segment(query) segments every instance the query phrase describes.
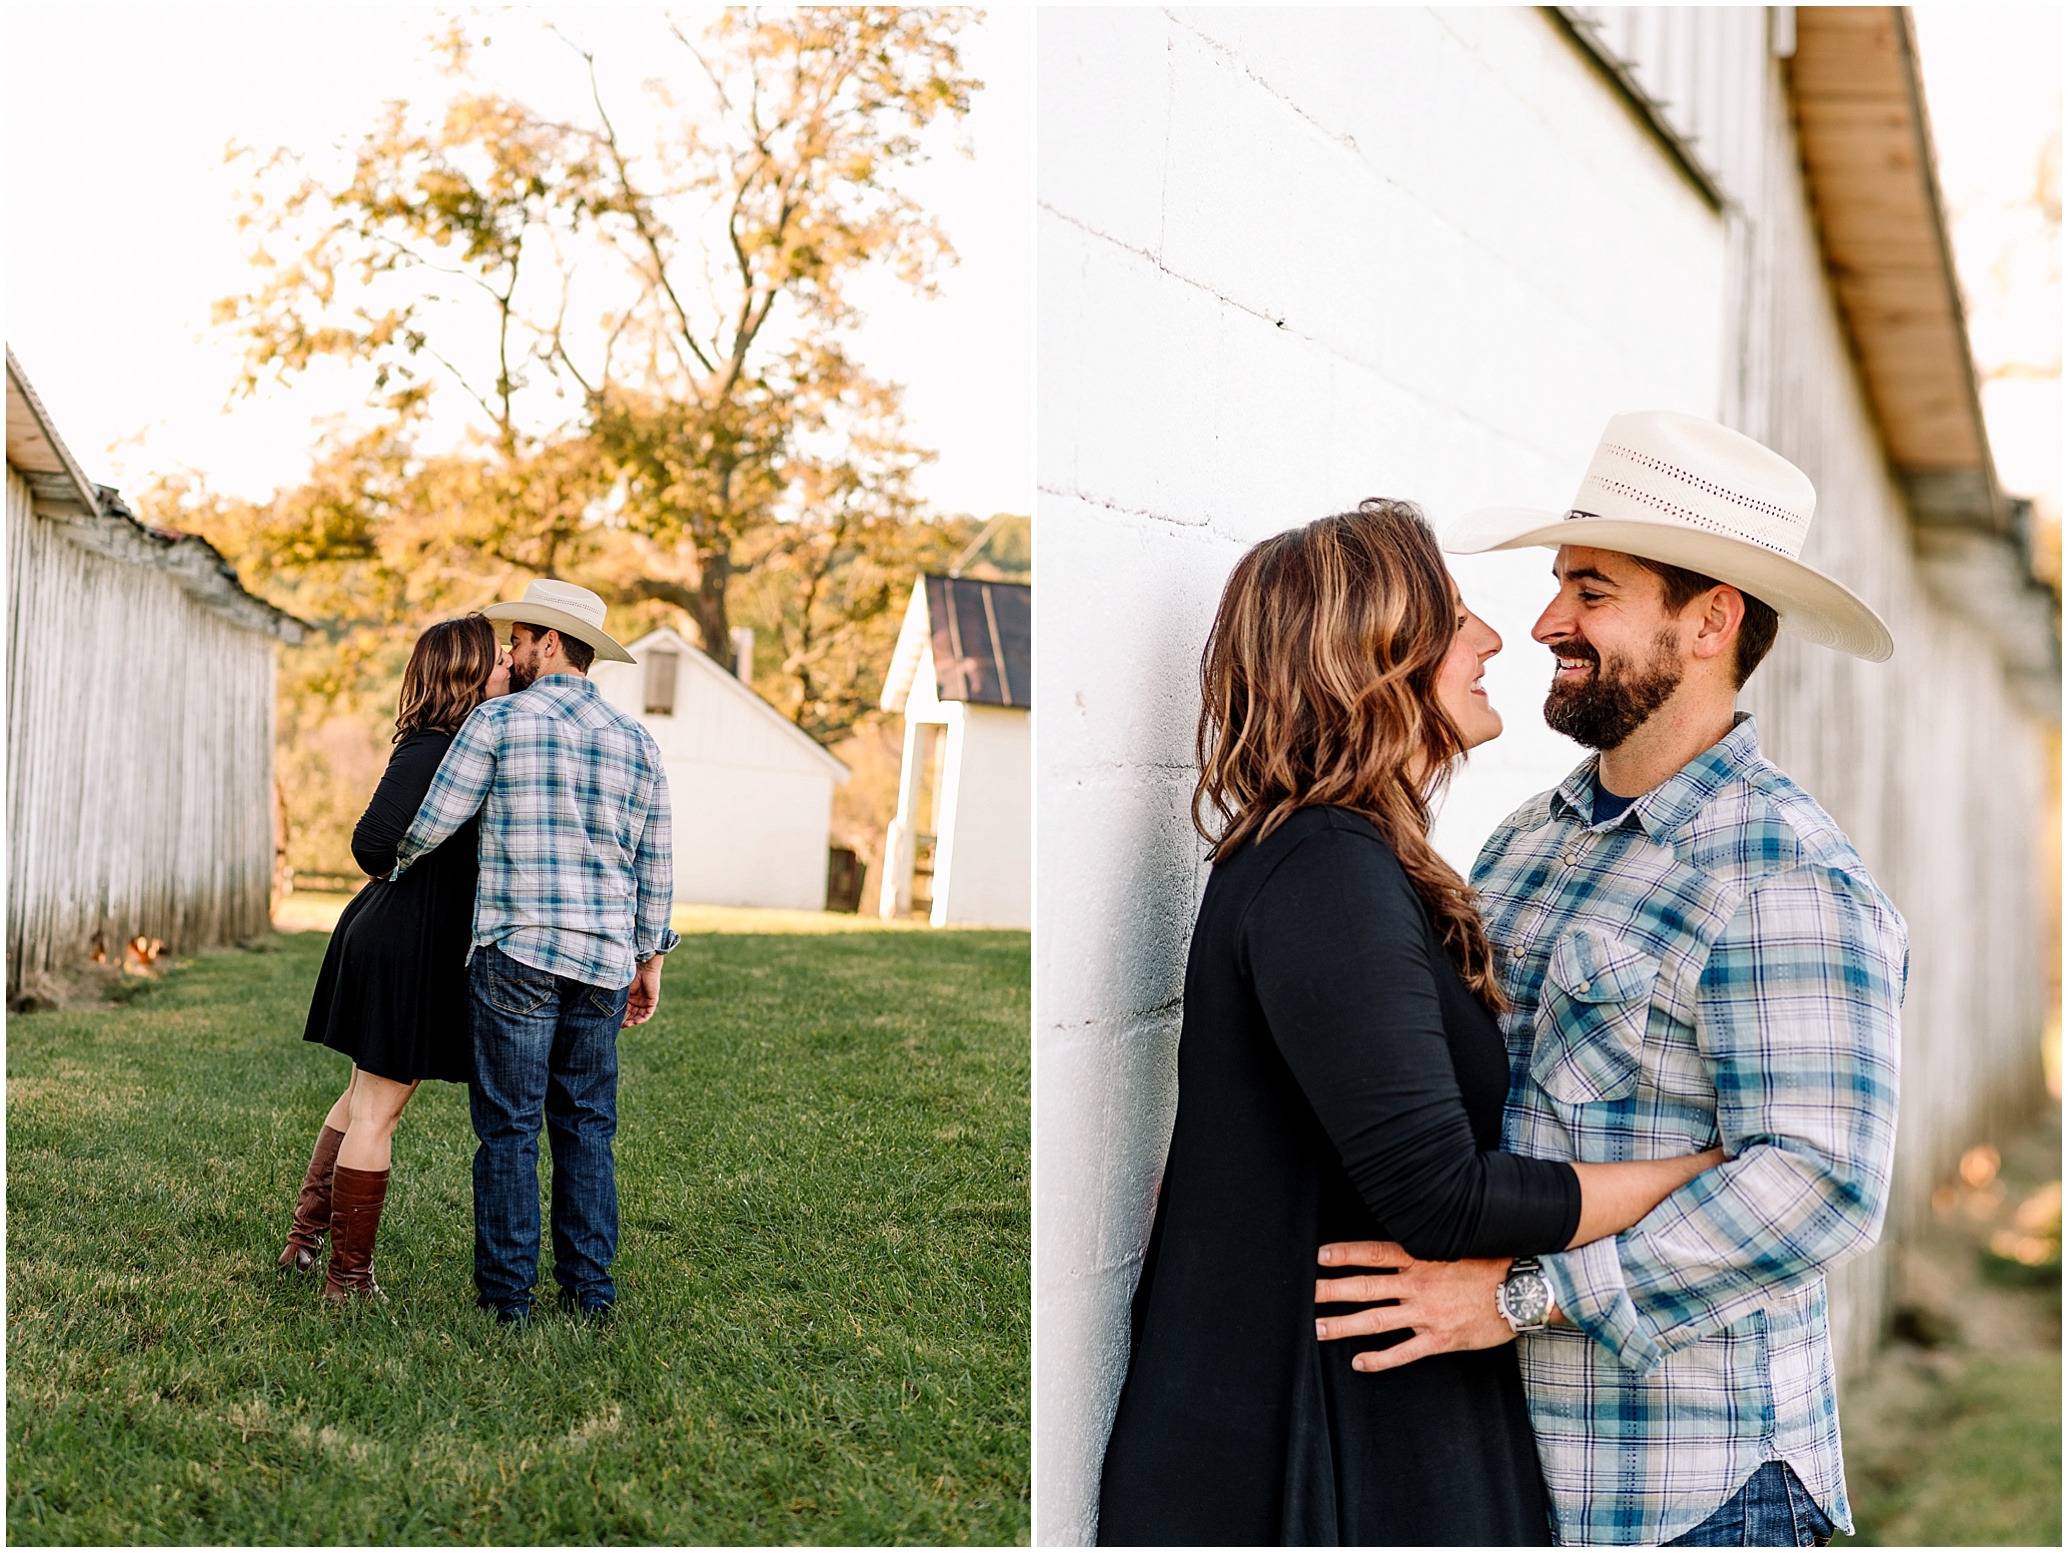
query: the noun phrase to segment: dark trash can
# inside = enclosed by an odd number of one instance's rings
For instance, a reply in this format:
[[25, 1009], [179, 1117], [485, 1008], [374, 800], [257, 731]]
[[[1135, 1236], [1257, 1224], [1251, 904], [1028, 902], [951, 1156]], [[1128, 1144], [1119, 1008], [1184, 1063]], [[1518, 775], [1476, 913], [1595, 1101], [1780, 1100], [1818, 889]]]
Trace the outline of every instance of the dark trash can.
[[826, 910], [836, 912], [859, 913], [863, 889], [864, 864], [856, 852], [848, 847], [829, 847], [826, 900]]

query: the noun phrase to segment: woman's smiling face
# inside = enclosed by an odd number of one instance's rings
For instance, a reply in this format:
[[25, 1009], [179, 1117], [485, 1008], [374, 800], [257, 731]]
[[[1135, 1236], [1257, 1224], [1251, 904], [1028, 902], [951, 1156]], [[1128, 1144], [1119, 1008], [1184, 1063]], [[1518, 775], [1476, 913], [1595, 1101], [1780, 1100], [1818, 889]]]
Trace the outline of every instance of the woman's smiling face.
[[1481, 683], [1485, 664], [1503, 648], [1497, 633], [1464, 605], [1453, 584], [1453, 596], [1459, 619], [1459, 630], [1436, 676], [1436, 701], [1456, 724], [1467, 750], [1497, 737], [1504, 728], [1500, 714], [1492, 706]]

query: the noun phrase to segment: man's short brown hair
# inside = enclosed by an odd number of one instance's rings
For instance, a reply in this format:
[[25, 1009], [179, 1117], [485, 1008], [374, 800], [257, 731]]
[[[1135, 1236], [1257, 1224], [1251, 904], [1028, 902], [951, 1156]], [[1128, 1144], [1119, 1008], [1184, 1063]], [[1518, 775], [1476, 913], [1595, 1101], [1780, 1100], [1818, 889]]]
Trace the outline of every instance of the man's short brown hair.
[[[570, 666], [581, 673], [586, 674], [593, 664], [597, 650], [588, 643], [581, 641], [564, 631], [559, 631], [562, 651]], [[558, 630], [522, 621], [513, 623], [532, 633], [534, 638], [542, 638], [549, 630]]]
[[[1733, 669], [1735, 687], [1741, 688], [1772, 647], [1778, 634], [1778, 615], [1769, 605], [1738, 588], [1746, 609], [1736, 638]], [[1718, 578], [1632, 554], [1631, 560], [1662, 580], [1663, 601], [1669, 613], [1678, 614], [1692, 599], [1722, 584]]]

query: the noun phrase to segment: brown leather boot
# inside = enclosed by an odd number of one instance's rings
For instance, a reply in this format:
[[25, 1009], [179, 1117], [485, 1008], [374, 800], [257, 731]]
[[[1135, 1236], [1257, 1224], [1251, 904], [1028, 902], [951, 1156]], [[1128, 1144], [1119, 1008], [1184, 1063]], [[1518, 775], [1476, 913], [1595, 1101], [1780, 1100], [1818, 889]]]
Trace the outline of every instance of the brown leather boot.
[[338, 1165], [334, 1173], [330, 1255], [325, 1282], [325, 1297], [335, 1305], [342, 1305], [355, 1298], [382, 1298], [372, 1272], [372, 1256], [390, 1171], [364, 1171]]
[[332, 1173], [345, 1133], [326, 1125], [321, 1129], [299, 1196], [286, 1245], [276, 1264], [279, 1270], [306, 1274], [314, 1269], [321, 1243], [330, 1227], [332, 1212]]

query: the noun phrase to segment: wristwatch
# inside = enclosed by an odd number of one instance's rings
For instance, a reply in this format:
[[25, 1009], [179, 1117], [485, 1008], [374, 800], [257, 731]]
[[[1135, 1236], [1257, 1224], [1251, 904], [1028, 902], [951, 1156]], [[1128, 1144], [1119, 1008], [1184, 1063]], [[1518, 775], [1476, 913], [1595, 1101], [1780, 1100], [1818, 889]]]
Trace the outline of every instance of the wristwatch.
[[1525, 1257], [1514, 1260], [1504, 1282], [1495, 1289], [1495, 1302], [1498, 1311], [1515, 1333], [1545, 1329], [1552, 1300], [1550, 1287], [1535, 1258]]

